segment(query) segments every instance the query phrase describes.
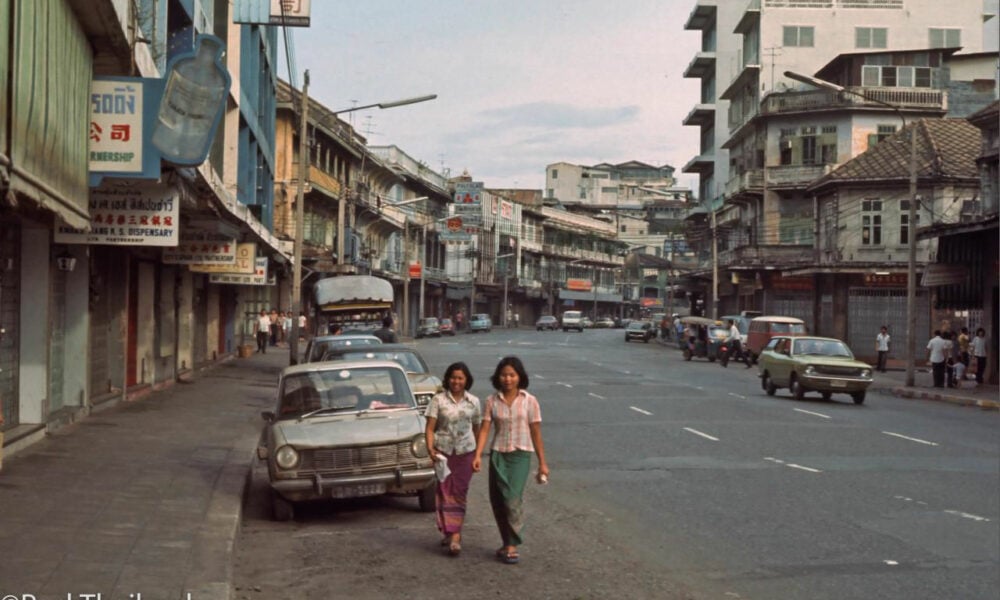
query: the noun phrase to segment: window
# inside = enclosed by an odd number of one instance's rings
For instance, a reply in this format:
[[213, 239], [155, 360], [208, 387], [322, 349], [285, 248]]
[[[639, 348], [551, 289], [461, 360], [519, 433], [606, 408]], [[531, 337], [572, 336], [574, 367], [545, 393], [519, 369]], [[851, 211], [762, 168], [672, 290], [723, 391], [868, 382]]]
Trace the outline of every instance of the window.
[[[902, 200], [900, 203], [900, 218], [899, 241], [900, 245], [909, 245], [909, 200]], [[919, 204], [918, 202], [915, 223], [918, 228], [920, 221], [919, 208]]]
[[816, 137], [812, 135], [801, 137], [802, 147], [802, 164], [816, 164], [816, 149], [817, 151]]
[[783, 46], [788, 47], [814, 47], [814, 27], [810, 26], [783, 26]]
[[880, 142], [894, 134], [896, 131], [896, 125], [877, 125], [877, 133], [868, 135], [868, 145], [869, 149], [873, 147]]
[[937, 69], [933, 69], [929, 67], [864, 65], [862, 69], [862, 85], [868, 87], [916, 87], [929, 88], [933, 86]]
[[863, 246], [878, 246], [882, 244], [881, 235], [881, 220], [882, 200], [863, 200], [861, 217], [862, 233], [861, 242]]
[[551, 176], [552, 179], [557, 179], [558, 177], [558, 169], [552, 169]]
[[856, 48], [887, 48], [887, 28], [857, 27], [855, 30], [856, 43], [855, 41]]
[[929, 28], [929, 44], [931, 48], [948, 48], [961, 46], [961, 29]]

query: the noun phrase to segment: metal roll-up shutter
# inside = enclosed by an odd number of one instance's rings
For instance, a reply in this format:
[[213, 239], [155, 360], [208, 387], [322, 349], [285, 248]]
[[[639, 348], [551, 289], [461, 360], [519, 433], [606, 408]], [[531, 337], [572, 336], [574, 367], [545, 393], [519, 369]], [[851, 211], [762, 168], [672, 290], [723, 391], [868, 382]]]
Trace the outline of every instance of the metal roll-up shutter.
[[[882, 325], [887, 325], [891, 340], [889, 359], [902, 359], [906, 357], [907, 323], [907, 293], [906, 289], [853, 287], [849, 289], [848, 310], [848, 344], [855, 353], [864, 356], [874, 355], [874, 341]], [[916, 322], [917, 356], [922, 356], [921, 350], [929, 337], [930, 325], [929, 298], [925, 291], [917, 289], [916, 304]]]
[[19, 424], [19, 379], [19, 333], [20, 263], [20, 228], [12, 223], [0, 224], [0, 326], [3, 330], [0, 340], [0, 408], [4, 417], [4, 423], [0, 426], [0, 430], [11, 429]]

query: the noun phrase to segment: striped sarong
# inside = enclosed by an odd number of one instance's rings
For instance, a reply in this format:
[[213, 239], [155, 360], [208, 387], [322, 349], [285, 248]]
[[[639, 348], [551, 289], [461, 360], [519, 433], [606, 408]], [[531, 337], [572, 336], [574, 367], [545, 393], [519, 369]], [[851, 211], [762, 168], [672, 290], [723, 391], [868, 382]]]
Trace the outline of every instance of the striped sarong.
[[489, 487], [490, 503], [504, 546], [519, 546], [522, 542], [521, 532], [524, 524], [523, 494], [531, 466], [531, 453], [526, 451], [501, 452], [493, 451], [490, 456]]
[[446, 535], [461, 533], [467, 506], [467, 495], [473, 471], [471, 465], [476, 452], [470, 452], [462, 454], [453, 454], [447, 457], [447, 463], [450, 473], [443, 482], [438, 482], [436, 494], [436, 502], [437, 524], [439, 531]]

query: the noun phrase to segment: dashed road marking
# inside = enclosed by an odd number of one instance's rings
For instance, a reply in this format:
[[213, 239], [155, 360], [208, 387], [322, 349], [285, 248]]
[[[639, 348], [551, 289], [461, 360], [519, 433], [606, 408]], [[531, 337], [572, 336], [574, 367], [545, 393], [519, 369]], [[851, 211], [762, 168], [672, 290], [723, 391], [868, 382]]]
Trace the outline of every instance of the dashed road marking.
[[588, 395], [602, 400], [607, 399], [604, 397], [599, 395], [592, 392], [589, 392]]
[[788, 463], [780, 459], [772, 457], [764, 457], [764, 461], [765, 460], [772, 462], [792, 468], [803, 470], [808, 472], [817, 473], [821, 473], [821, 470], [792, 463]]
[[647, 415], [652, 416], [653, 413], [644, 410], [634, 406], [630, 406], [630, 409], [643, 414]]
[[729, 391], [728, 395], [741, 399], [746, 399], [746, 396], [730, 392]]
[[691, 433], [712, 441], [719, 441], [719, 438], [714, 437], [705, 433], [689, 427], [684, 427], [683, 429]]
[[929, 441], [911, 437], [897, 433], [886, 431], [882, 431], [883, 434], [895, 437], [922, 444], [933, 446], [937, 446], [940, 444], [933, 442]]
[[887, 559], [883, 561], [886, 565], [892, 566], [896, 566], [900, 563], [896, 562], [898, 561], [892, 560]]
[[983, 522], [989, 522], [991, 519], [984, 517], [973, 514], [955, 510], [944, 510], [945, 513], [976, 521]]
[[816, 412], [806, 410], [798, 408], [794, 408], [795, 411], [827, 419], [831, 419], [831, 416]]
[[561, 385], [568, 388], [572, 388], [573, 386], [570, 384], [563, 382], [555, 382], [559, 385]]

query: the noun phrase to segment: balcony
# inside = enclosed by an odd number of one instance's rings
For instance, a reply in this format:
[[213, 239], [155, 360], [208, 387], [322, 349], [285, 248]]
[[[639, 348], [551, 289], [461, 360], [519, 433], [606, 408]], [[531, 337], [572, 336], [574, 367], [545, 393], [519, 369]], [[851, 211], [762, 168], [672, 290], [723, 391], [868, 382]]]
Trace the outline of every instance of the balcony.
[[[854, 93], [824, 90], [778, 93], [767, 96], [762, 103], [762, 114], [767, 115], [807, 112], [819, 110], [871, 108], [890, 110], [885, 104], [895, 106], [902, 110], [947, 111], [947, 95], [945, 91], [919, 88], [871, 87], [852, 87], [847, 89]], [[854, 94], [863, 94], [865, 98]]]
[[764, 184], [763, 170], [759, 169], [744, 171], [743, 173], [730, 178], [726, 185], [726, 196], [736, 196], [748, 193], [755, 194], [761, 194], [763, 191], [763, 182]]
[[691, 159], [682, 169], [682, 173], [693, 173], [704, 174], [714, 172], [714, 148], [710, 148], [699, 155]]
[[783, 268], [800, 265], [811, 264], [814, 260], [813, 246], [810, 242], [793, 245], [769, 245], [743, 246], [718, 252], [718, 261], [720, 266], [735, 267], [762, 267]]
[[828, 164], [818, 165], [792, 165], [772, 166], [767, 168], [767, 184], [770, 189], [788, 189], [803, 188], [814, 181], [827, 174], [832, 170], [834, 165]]
[[697, 3], [688, 18], [684, 26], [685, 30], [705, 30], [716, 25], [716, 16], [717, 8], [714, 4], [710, 5]]
[[698, 51], [683, 73], [683, 77], [688, 78], [702, 78], [714, 75], [716, 60], [716, 53], [713, 51]]
[[695, 105], [682, 122], [684, 126], [696, 126], [700, 127], [714, 125], [715, 109], [715, 104], [704, 103], [700, 103]]

